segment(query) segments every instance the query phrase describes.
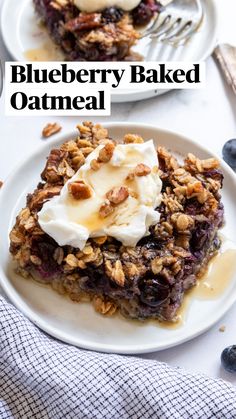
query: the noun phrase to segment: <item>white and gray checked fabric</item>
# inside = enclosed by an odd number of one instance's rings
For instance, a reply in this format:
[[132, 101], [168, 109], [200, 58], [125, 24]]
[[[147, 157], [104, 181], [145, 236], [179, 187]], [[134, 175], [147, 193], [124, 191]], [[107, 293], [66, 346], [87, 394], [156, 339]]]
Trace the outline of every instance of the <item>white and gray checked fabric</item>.
[[170, 419], [236, 419], [236, 389], [222, 380], [214, 380], [202, 375], [192, 375], [181, 370], [171, 368], [165, 364], [150, 360], [144, 360], [137, 358], [95, 353], [79, 349], [62, 343], [49, 337], [38, 329], [25, 318], [12, 306], [0, 297], [0, 418], [70, 419]]

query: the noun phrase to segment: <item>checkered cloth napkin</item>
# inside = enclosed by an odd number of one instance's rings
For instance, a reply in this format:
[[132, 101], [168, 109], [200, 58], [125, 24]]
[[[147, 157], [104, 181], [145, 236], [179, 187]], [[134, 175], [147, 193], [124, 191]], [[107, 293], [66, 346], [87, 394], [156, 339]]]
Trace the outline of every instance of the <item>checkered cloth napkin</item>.
[[79, 349], [57, 341], [43, 333], [0, 296], [0, 418], [66, 419], [70, 418], [75, 419], [169, 419], [207, 419], [211, 418], [226, 419], [236, 419], [236, 389], [222, 380], [214, 380], [202, 375], [192, 375], [182, 370], [171, 368], [165, 364], [150, 360], [106, 354], [100, 354]]

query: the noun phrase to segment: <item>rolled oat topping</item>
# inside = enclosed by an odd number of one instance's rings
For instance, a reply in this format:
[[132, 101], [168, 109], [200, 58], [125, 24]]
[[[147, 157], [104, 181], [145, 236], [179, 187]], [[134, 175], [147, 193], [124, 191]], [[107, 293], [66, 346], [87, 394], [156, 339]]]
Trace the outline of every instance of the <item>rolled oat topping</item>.
[[110, 161], [113, 155], [114, 149], [115, 149], [115, 145], [113, 143], [109, 142], [103, 147], [99, 153], [99, 155], [97, 160], [102, 163], [106, 163]]
[[97, 159], [93, 159], [90, 164], [90, 168], [91, 166], [92, 170], [97, 171], [101, 168], [101, 164], [103, 163], [99, 162], [98, 161]]
[[93, 299], [93, 304], [96, 311], [104, 315], [112, 316], [115, 312], [116, 312], [117, 308], [115, 304], [108, 300], [106, 301], [103, 297], [99, 296], [95, 296]]
[[54, 9], [59, 11], [63, 10], [64, 7], [68, 6], [69, 2], [69, 0], [53, 0], [50, 2], [50, 6], [54, 8]]
[[124, 142], [125, 144], [136, 143], [142, 143], [144, 142], [143, 138], [138, 135], [132, 134], [126, 134], [124, 137]]

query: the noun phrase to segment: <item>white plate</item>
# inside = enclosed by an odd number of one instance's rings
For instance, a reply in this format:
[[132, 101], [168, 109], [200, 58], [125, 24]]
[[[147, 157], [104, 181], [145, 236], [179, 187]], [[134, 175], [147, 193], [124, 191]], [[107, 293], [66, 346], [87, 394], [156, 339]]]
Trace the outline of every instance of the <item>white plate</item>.
[[[134, 50], [143, 55], [146, 61], [157, 61], [161, 62], [170, 61], [184, 61], [197, 62], [206, 59], [212, 52], [216, 45], [218, 21], [217, 1], [213, 0], [202, 0], [205, 12], [205, 17], [200, 29], [185, 46], [175, 47], [147, 39], [140, 40]], [[41, 48], [43, 44], [50, 42], [48, 35], [38, 27], [37, 18], [34, 12], [32, 0], [5, 0], [2, 8], [1, 21], [2, 35], [7, 48], [14, 59], [20, 61], [26, 61], [25, 51]], [[155, 89], [151, 86], [149, 89], [143, 90], [138, 87], [136, 90], [117, 90], [112, 96], [112, 102], [122, 102], [140, 100], [146, 99], [166, 92], [166, 90]]]
[[[63, 341], [85, 348], [104, 352], [129, 353], [141, 353], [164, 349], [184, 342], [202, 333], [209, 328], [223, 316], [236, 300], [236, 274], [225, 291], [218, 299], [204, 300], [193, 299], [189, 307], [185, 323], [175, 329], [161, 328], [156, 321], [141, 322], [128, 320], [118, 316], [111, 318], [106, 318], [95, 312], [92, 306], [87, 303], [75, 303], [48, 288], [30, 280], [25, 280], [13, 273], [8, 248], [9, 244], [8, 235], [18, 212], [25, 204], [26, 194], [34, 189], [39, 180], [39, 176], [45, 164], [45, 159], [51, 148], [70, 138], [74, 137], [77, 133], [73, 132], [66, 135], [60, 135], [55, 139], [49, 141], [15, 170], [5, 183], [0, 194], [0, 232], [1, 243], [0, 262], [0, 283], [10, 300], [30, 319], [43, 330]], [[110, 135], [114, 138], [122, 138], [125, 133], [129, 132], [138, 133], [146, 139], [152, 138], [181, 155], [191, 152], [202, 158], [212, 156], [209, 152], [194, 142], [177, 134], [146, 125], [126, 123], [103, 124], [109, 128]], [[225, 177], [223, 195], [227, 221], [222, 233], [231, 240], [235, 240], [235, 221], [236, 205], [235, 198], [236, 178], [233, 172], [223, 161], [222, 166]]]

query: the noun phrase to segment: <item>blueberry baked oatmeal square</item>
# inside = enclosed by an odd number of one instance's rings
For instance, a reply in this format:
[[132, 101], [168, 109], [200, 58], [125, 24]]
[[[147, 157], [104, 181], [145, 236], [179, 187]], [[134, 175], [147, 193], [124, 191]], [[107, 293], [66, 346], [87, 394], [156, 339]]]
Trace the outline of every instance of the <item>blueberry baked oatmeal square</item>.
[[162, 11], [162, 6], [155, 0], [92, 0], [87, 1], [83, 0], [33, 0], [36, 12], [46, 27], [49, 34], [55, 43], [60, 46], [65, 55], [65, 58], [70, 61], [108, 61], [131, 60], [137, 59], [137, 55], [134, 55], [131, 49], [140, 37], [139, 27], [149, 24], [154, 16]]
[[217, 233], [223, 222], [224, 213], [220, 192], [224, 180], [216, 158], [202, 160], [190, 153], [180, 163], [173, 153], [160, 145], [156, 148], [159, 139], [144, 141], [141, 136], [127, 133], [121, 142], [111, 139], [107, 130], [100, 125], [85, 122], [78, 126], [78, 137], [64, 143], [50, 152], [38, 186], [27, 198], [26, 206], [19, 214], [10, 234], [10, 250], [20, 275], [50, 285], [53, 289], [77, 302], [89, 300], [98, 312], [109, 315], [119, 312], [126, 317], [141, 320], [153, 318], [163, 321], [175, 321], [187, 290], [193, 287], [206, 270], [210, 260], [217, 252], [221, 244]]

